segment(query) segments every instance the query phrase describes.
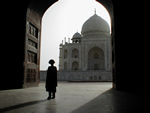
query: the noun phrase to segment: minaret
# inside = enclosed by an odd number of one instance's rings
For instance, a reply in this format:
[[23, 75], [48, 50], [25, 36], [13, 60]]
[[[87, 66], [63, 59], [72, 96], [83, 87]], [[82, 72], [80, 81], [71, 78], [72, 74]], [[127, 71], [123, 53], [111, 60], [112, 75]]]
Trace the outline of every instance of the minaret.
[[64, 39], [64, 43], [66, 44], [66, 36]]
[[68, 38], [68, 43], [70, 43], [70, 38]]
[[62, 64], [63, 66], [62, 62], [63, 64], [62, 53], [63, 39], [62, 42], [59, 47], [60, 52], [59, 53], [59, 71], [63, 70], [62, 69]]
[[96, 16], [96, 7], [94, 11], [95, 13]]

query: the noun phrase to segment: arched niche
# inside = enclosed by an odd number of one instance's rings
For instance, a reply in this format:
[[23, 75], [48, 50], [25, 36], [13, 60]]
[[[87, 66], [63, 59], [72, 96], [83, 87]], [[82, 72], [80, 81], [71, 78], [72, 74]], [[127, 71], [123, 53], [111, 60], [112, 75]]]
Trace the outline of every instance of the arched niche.
[[105, 65], [104, 67], [105, 61], [104, 56], [104, 52], [101, 48], [97, 47], [94, 47], [90, 49], [88, 53], [88, 70], [104, 70], [104, 69]]
[[79, 50], [75, 48], [73, 49], [72, 50], [72, 58], [79, 58]]
[[64, 71], [68, 71], [66, 70], [68, 69], [67, 62], [64, 62]]
[[68, 55], [68, 52], [66, 48], [64, 51], [64, 59], [66, 59]]
[[75, 60], [72, 64], [72, 70], [75, 71], [79, 69], [79, 63], [76, 61]]

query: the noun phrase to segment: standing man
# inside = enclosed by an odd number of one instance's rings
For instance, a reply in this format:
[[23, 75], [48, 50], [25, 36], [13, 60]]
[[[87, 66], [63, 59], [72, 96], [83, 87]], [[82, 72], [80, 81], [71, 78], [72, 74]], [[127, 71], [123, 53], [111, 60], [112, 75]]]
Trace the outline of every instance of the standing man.
[[[49, 62], [49, 64], [50, 64], [52, 65], [48, 67], [46, 79], [46, 85], [45, 86], [46, 90], [49, 94], [48, 99], [47, 97], [48, 100], [56, 98], [55, 97], [56, 90], [57, 84], [57, 69], [54, 65], [55, 62], [52, 58]], [[52, 94], [52, 98], [51, 96]]]

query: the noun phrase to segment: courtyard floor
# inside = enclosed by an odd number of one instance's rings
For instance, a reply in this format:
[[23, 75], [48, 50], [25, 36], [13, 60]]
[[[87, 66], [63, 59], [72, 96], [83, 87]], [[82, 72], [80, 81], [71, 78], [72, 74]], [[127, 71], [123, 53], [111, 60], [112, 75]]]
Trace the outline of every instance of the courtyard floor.
[[149, 99], [148, 101], [149, 96], [147, 97], [144, 95], [140, 96], [140, 95], [119, 91], [112, 89], [112, 83], [110, 82], [59, 82], [57, 88], [56, 99], [51, 100], [47, 100], [48, 93], [45, 90], [45, 84], [40, 82], [39, 87], [33, 87], [21, 89], [10, 90], [0, 91], [0, 113], [150, 113], [149, 104]]
[[102, 82], [104, 83], [98, 82], [73, 82], [59, 82], [58, 84], [56, 96], [56, 99], [51, 100], [47, 100], [48, 93], [45, 90], [45, 84], [40, 82], [39, 87], [33, 87], [29, 88], [21, 89], [10, 90], [0, 91], [0, 108], [1, 112], [12, 113], [70, 113], [76, 109], [87, 103], [95, 98], [107, 90], [108, 90], [112, 87], [112, 83], [108, 82]]

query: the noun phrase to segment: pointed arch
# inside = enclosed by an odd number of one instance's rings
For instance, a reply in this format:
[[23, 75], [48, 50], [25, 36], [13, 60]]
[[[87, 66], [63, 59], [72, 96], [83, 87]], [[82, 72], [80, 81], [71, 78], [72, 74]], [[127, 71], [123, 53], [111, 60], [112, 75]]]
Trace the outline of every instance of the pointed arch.
[[74, 71], [79, 69], [79, 63], [76, 61], [75, 60], [72, 64], [72, 70], [74, 70]]
[[64, 51], [64, 59], [66, 59], [68, 55], [68, 52], [66, 48]]
[[104, 68], [104, 52], [101, 48], [97, 47], [94, 47], [90, 49], [88, 53], [88, 70], [103, 70]]
[[72, 58], [79, 58], [79, 50], [75, 48], [72, 50]]

